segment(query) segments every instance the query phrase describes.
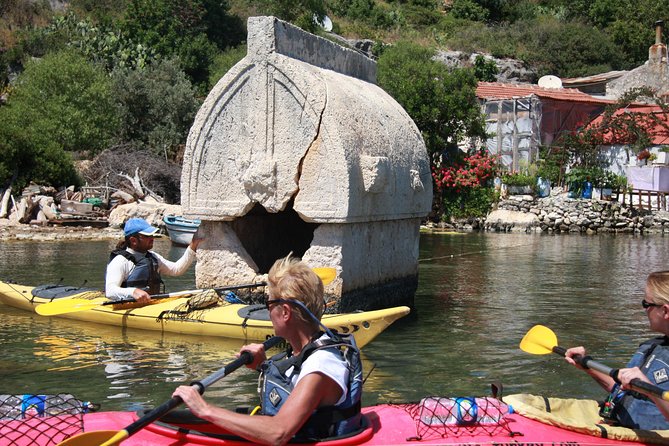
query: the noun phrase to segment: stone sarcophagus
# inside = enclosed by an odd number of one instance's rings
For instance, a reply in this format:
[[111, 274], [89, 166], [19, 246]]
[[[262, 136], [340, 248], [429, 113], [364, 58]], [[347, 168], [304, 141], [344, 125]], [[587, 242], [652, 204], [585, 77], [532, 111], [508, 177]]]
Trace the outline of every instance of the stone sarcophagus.
[[336, 300], [338, 310], [381, 308], [398, 304], [411, 304], [417, 286], [419, 223], [431, 209], [432, 187], [428, 156], [419, 130], [400, 105], [376, 85], [376, 63], [354, 51], [305, 32], [273, 17], [257, 17], [248, 19], [248, 54], [215, 85], [200, 109], [188, 137], [182, 176], [182, 208], [185, 216], [203, 220], [199, 231], [208, 240], [199, 248], [196, 275], [198, 286], [220, 286], [261, 280], [275, 260], [292, 252], [314, 267], [329, 266], [337, 268], [337, 279], [325, 288], [329, 298]]

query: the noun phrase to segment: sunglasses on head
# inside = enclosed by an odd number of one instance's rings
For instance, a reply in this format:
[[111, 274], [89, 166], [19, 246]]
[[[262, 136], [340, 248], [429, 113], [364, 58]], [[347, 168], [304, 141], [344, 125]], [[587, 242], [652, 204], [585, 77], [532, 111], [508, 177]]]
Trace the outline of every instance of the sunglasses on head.
[[660, 307], [664, 305], [662, 304], [652, 303], [647, 301], [644, 299], [642, 299], [641, 303], [643, 308], [646, 309], [652, 307]]

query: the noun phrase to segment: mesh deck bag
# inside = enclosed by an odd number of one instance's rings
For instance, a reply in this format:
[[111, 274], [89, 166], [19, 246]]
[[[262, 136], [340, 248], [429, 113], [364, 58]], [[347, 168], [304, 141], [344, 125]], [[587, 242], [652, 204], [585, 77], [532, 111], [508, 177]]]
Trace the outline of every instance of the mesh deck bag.
[[484, 398], [462, 397], [457, 398], [441, 397], [425, 397], [419, 403], [401, 404], [404, 409], [416, 421], [416, 440], [424, 440], [438, 438], [469, 436], [497, 436], [502, 434], [515, 435], [509, 427], [506, 416], [509, 412], [509, 406], [494, 398]]
[[49, 445], [55, 445], [76, 434], [83, 432], [83, 415], [87, 412], [97, 409], [94, 404], [81, 401], [69, 394], [43, 395], [25, 394], [23, 395], [0, 395], [0, 444], [4, 446]]

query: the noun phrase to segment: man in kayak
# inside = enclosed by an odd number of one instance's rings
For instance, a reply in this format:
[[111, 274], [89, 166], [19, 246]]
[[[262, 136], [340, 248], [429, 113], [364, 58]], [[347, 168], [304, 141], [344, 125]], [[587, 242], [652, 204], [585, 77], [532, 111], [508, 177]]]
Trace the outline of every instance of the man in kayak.
[[118, 300], [132, 298], [141, 303], [146, 303], [150, 300], [150, 296], [161, 292], [162, 282], [161, 275], [172, 276], [177, 276], [186, 272], [196, 257], [196, 251], [202, 239], [195, 237], [180, 259], [176, 263], [168, 260], [151, 250], [153, 247], [154, 237], [159, 236], [158, 228], [151, 226], [146, 220], [139, 218], [131, 218], [124, 223], [124, 238], [110, 255], [110, 260], [107, 266], [105, 292], [107, 299]]
[[612, 421], [628, 428], [657, 430], [669, 429], [669, 403], [654, 395], [638, 393], [638, 389], [632, 391], [629, 384], [635, 378], [655, 385], [669, 392], [669, 271], [652, 272], [647, 279], [644, 298], [641, 303], [648, 317], [650, 329], [664, 335], [642, 343], [625, 368], [618, 370], [619, 384], [607, 375], [592, 369], [585, 369], [572, 358], [577, 355], [586, 356], [586, 350], [583, 346], [567, 349], [565, 357], [568, 362], [585, 371], [610, 393], [609, 397], [602, 408], [601, 414]]
[[289, 256], [274, 263], [268, 274], [268, 298], [266, 304], [276, 335], [285, 338], [290, 345], [289, 351], [275, 356], [267, 360], [262, 344], [250, 344], [240, 350], [252, 352], [254, 360], [248, 367], [261, 370], [259, 389], [261, 400], [261, 414], [252, 416], [233, 412], [207, 403], [193, 386], [179, 386], [172, 396], [180, 397], [195, 415], [220, 426], [234, 434], [261, 444], [284, 444], [293, 438], [311, 441], [352, 432], [360, 428], [360, 401], [362, 385], [362, 371], [359, 354], [352, 337], [344, 338], [332, 332], [319, 322], [325, 308], [322, 280], [307, 265]]

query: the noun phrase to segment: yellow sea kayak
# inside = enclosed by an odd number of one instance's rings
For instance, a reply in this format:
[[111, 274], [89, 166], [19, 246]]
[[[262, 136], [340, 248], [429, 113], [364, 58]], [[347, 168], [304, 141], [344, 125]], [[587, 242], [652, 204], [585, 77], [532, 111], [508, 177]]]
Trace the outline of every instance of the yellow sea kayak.
[[[197, 335], [218, 336], [249, 341], [262, 341], [274, 335], [267, 311], [263, 305], [251, 305], [227, 303], [223, 299], [208, 308], [193, 309], [188, 301], [194, 297], [190, 293], [187, 297], [182, 297], [157, 300], [154, 304], [138, 308], [120, 308], [109, 305], [100, 305], [88, 310], [59, 314], [58, 317], [116, 326], [158, 331]], [[362, 347], [370, 342], [391, 324], [411, 311], [409, 307], [401, 306], [386, 309], [371, 311], [324, 315], [322, 321], [324, 325], [341, 333], [353, 333], [358, 346]], [[62, 286], [64, 297], [38, 297], [33, 294], [35, 287], [8, 283], [0, 281], [0, 302], [10, 306], [34, 312], [37, 306], [54, 301], [62, 302], [69, 299], [94, 299], [99, 300], [105, 296], [101, 291]]]

